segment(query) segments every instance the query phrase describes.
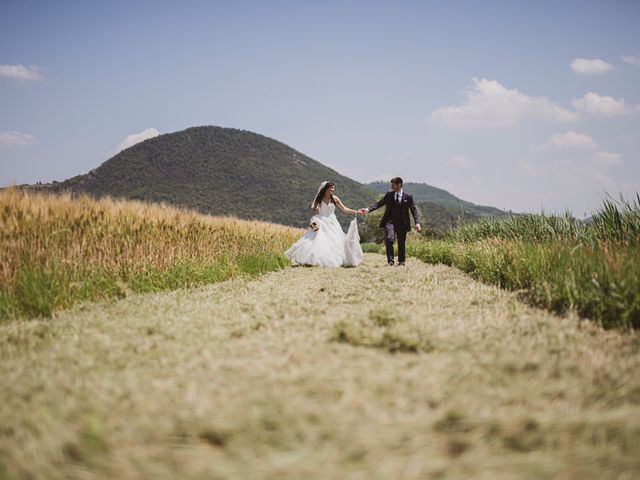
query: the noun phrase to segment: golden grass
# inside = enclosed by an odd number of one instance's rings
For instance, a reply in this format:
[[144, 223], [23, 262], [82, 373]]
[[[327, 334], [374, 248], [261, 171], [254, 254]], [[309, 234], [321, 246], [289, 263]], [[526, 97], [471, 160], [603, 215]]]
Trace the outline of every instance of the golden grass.
[[12, 188], [0, 192], [0, 317], [47, 314], [81, 300], [122, 295], [131, 289], [138, 291], [166, 289], [190, 285], [190, 278], [197, 284], [218, 278], [223, 279], [242, 269], [242, 259], [270, 256], [283, 263], [282, 253], [300, 234], [300, 230], [274, 224], [208, 216], [163, 205], [105, 198], [98, 200], [85, 196], [73, 198], [68, 194], [61, 196], [31, 193]]

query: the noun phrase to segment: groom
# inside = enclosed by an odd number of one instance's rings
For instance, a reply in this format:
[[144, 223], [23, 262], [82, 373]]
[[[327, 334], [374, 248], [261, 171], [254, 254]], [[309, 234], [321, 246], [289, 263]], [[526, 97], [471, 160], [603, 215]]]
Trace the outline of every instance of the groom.
[[391, 181], [391, 191], [388, 191], [383, 198], [368, 208], [361, 209], [357, 212], [365, 214], [373, 211], [384, 205], [386, 208], [379, 226], [385, 230], [385, 239], [387, 259], [389, 265], [394, 266], [394, 241], [396, 236], [398, 243], [398, 266], [405, 265], [405, 251], [406, 237], [411, 228], [410, 224], [409, 209], [415, 221], [417, 231], [420, 232], [421, 228], [416, 207], [412, 195], [403, 191], [403, 180], [399, 177], [394, 177]]

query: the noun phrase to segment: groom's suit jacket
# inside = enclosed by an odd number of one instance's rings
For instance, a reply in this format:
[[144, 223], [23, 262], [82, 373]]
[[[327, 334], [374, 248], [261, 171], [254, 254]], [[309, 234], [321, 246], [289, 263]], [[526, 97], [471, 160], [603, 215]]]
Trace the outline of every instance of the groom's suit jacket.
[[408, 232], [411, 228], [409, 213], [410, 210], [416, 224], [420, 223], [416, 207], [412, 195], [403, 191], [399, 207], [395, 201], [395, 194], [392, 190], [387, 192], [383, 198], [368, 208], [369, 213], [385, 205], [385, 211], [379, 225], [384, 228], [387, 223], [393, 222], [396, 228], [402, 226]]

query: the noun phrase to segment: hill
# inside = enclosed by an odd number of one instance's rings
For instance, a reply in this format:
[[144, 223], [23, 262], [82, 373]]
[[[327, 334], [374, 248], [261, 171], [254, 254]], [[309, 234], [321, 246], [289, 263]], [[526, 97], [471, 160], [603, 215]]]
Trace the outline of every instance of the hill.
[[331, 179], [336, 185], [336, 192], [348, 207], [357, 208], [369, 205], [377, 195], [369, 188], [340, 174], [279, 141], [249, 131], [211, 126], [201, 126], [159, 136], [142, 142], [122, 151], [87, 174], [77, 176], [63, 182], [56, 182], [44, 188], [56, 191], [86, 192], [98, 197], [109, 195], [130, 199], [169, 203], [216, 215], [232, 215], [247, 219], [255, 219], [295, 226], [307, 225], [313, 195], [322, 181]]
[[[474, 216], [498, 216], [505, 215], [508, 213], [494, 207], [477, 205], [459, 198], [450, 193], [445, 190], [423, 183], [418, 183], [406, 182], [403, 187], [412, 194], [416, 203], [429, 202], [443, 207], [450, 212], [455, 212], [456, 217], [464, 212], [464, 215], [472, 214]], [[385, 192], [390, 189], [389, 182], [378, 181], [367, 184], [367, 186], [378, 192]]]
[[[122, 151], [90, 172], [64, 181], [29, 186], [34, 189], [57, 192], [67, 191], [88, 193], [96, 197], [110, 196], [136, 200], [163, 202], [213, 215], [231, 215], [246, 219], [254, 219], [300, 227], [307, 225], [313, 195], [322, 181], [331, 179], [336, 185], [336, 191], [348, 207], [357, 208], [370, 205], [380, 193], [389, 190], [388, 182], [376, 182], [364, 185], [343, 175], [281, 142], [250, 131], [212, 126], [199, 126], [149, 139]], [[459, 199], [445, 190], [421, 183], [406, 183], [407, 190], [412, 192], [429, 226], [436, 231], [446, 230], [450, 225], [458, 225], [460, 215], [470, 221], [483, 216], [504, 215], [504, 211], [491, 207], [481, 206]], [[344, 227], [352, 217], [338, 213]]]

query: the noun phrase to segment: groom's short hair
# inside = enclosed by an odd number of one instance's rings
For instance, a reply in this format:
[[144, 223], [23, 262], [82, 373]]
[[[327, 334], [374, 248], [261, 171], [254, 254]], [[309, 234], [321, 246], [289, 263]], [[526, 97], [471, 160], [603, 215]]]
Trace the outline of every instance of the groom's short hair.
[[403, 185], [403, 181], [402, 178], [398, 177], [395, 177], [391, 179], [391, 183], [398, 184], [401, 186]]

